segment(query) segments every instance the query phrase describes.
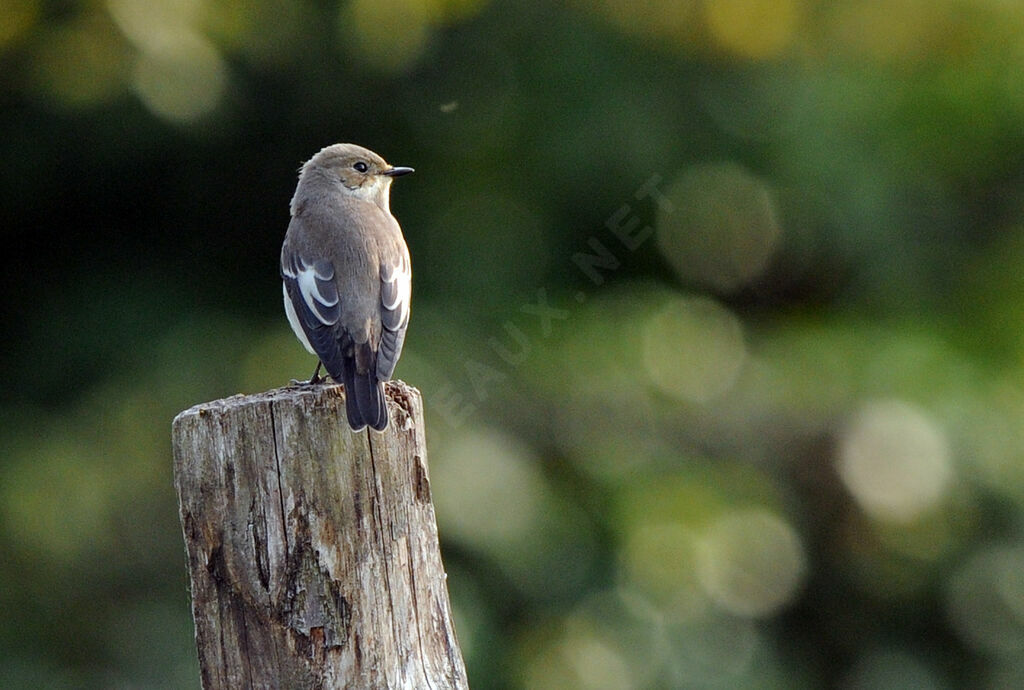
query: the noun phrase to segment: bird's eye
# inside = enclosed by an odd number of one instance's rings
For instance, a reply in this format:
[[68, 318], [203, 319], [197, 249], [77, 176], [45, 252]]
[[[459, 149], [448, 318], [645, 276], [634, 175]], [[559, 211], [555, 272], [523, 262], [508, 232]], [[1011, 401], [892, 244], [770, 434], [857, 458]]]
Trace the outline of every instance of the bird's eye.
[[366, 163], [362, 161], [358, 161], [352, 166], [355, 170], [361, 173], [365, 173], [368, 171], [368, 167]]

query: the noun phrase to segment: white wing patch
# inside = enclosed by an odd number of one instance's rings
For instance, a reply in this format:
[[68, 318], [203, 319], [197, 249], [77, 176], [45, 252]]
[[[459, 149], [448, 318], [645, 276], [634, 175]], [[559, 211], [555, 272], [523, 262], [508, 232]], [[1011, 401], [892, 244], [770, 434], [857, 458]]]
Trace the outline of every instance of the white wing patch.
[[288, 294], [286, 285], [282, 283], [285, 310], [288, 321], [293, 331], [300, 342], [309, 353], [315, 355], [317, 354], [303, 331], [300, 321], [293, 304]]
[[329, 314], [328, 311], [336, 311], [329, 308], [337, 306], [339, 300], [336, 295], [331, 298], [324, 297], [318, 284], [318, 280], [327, 281], [333, 279], [333, 273], [324, 274], [319, 272], [312, 266], [308, 266], [299, 258], [297, 263], [299, 267], [298, 271], [285, 270], [285, 275], [295, 280], [303, 301], [317, 319], [324, 325], [334, 325], [337, 321], [337, 317]]
[[403, 253], [399, 258], [398, 266], [390, 265], [383, 265], [381, 276], [383, 285], [382, 294], [382, 305], [385, 310], [396, 313], [392, 321], [393, 327], [387, 324], [391, 331], [405, 327], [408, 321], [411, 297], [411, 264]]

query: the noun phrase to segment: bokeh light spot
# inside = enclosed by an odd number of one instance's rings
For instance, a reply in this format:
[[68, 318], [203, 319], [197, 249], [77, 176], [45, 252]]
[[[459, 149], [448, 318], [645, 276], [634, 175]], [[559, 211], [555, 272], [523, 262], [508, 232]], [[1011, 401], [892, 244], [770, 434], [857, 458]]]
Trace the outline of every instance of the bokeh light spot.
[[696, 574], [697, 554], [697, 541], [695, 531], [679, 523], [643, 525], [629, 533], [621, 553], [623, 572], [627, 580], [654, 601], [668, 620], [689, 620], [704, 611], [707, 605], [707, 599], [698, 582]]
[[959, 635], [969, 644], [982, 653], [1018, 658], [1024, 651], [1024, 548], [1017, 546], [992, 546], [973, 554], [950, 579], [947, 595], [947, 613]]
[[901, 62], [904, 66], [935, 58], [934, 48], [940, 45], [952, 43], [951, 38], [955, 31], [957, 2], [949, 0], [889, 0], [883, 3], [859, 0], [822, 6], [827, 10], [825, 23], [831, 25], [831, 31], [826, 33], [827, 39], [845, 48], [842, 52], [855, 54], [882, 62]]
[[202, 14], [202, 27], [205, 35], [210, 36], [225, 53], [236, 55], [241, 54], [261, 66], [281, 69], [298, 60], [307, 53], [306, 46], [309, 36], [313, 10], [312, 6], [287, 0], [263, 0], [255, 4], [249, 0], [213, 0], [208, 2]]
[[944, 431], [920, 409], [900, 401], [884, 400], [868, 403], [857, 413], [842, 434], [838, 455], [839, 474], [848, 489], [866, 513], [879, 520], [909, 522], [937, 504], [944, 494], [952, 477], [950, 452]]
[[460, 20], [464, 20], [480, 12], [487, 4], [489, 0], [433, 0], [429, 5], [432, 10], [435, 20], [442, 22], [452, 22]]
[[725, 293], [734, 291], [754, 281], [767, 267], [775, 252], [781, 233], [775, 198], [765, 183], [735, 163], [718, 163], [691, 167], [672, 183], [667, 192], [672, 207], [658, 208], [657, 234], [660, 250], [682, 279], [704, 285]]
[[162, 50], [142, 53], [134, 71], [133, 85], [140, 98], [155, 114], [169, 120], [180, 122], [189, 122], [211, 113], [220, 103], [227, 84], [227, 68], [216, 49], [208, 42], [197, 35], [188, 33], [180, 35], [177, 42], [165, 45]]
[[712, 36], [721, 47], [736, 55], [756, 59], [762, 59], [776, 56], [791, 43], [801, 15], [801, 7], [798, 0], [716, 0], [705, 4], [705, 17]]
[[607, 641], [584, 630], [563, 641], [562, 651], [573, 673], [579, 681], [579, 687], [592, 688], [596, 690], [618, 690], [632, 687], [629, 671], [621, 652], [610, 646]]
[[444, 448], [443, 459], [432, 466], [433, 483], [446, 486], [445, 492], [434, 492], [438, 512], [445, 524], [448, 536], [461, 539], [472, 545], [480, 546], [516, 544], [526, 539], [542, 519], [546, 488], [534, 465], [534, 455], [528, 448], [513, 438], [496, 431], [476, 430], [457, 436]]
[[660, 38], [678, 46], [692, 45], [700, 34], [699, 1], [694, 0], [585, 0], [611, 23], [629, 33], [646, 39], [652, 36]]
[[162, 0], [156, 3], [143, 0], [107, 0], [107, 9], [119, 28], [139, 50], [159, 50], [176, 42], [182, 34], [190, 33], [194, 30], [193, 25], [200, 13], [202, 6], [202, 0]]
[[22, 37], [34, 26], [39, 14], [39, 3], [35, 0], [0, 0], [0, 15], [3, 19], [0, 23], [0, 49]]
[[535, 451], [518, 439], [491, 428], [477, 428], [458, 433], [447, 439], [434, 455], [436, 461], [431, 464], [431, 479], [439, 526], [446, 538], [496, 562], [510, 582], [536, 596], [554, 597], [577, 586], [590, 564], [593, 546], [588, 540], [588, 534], [539, 471]]
[[430, 17], [433, 7], [427, 0], [355, 0], [343, 8], [340, 17], [342, 43], [347, 53], [362, 62], [385, 72], [398, 72], [412, 65], [425, 49], [430, 33]]
[[737, 681], [749, 670], [756, 654], [763, 645], [763, 639], [755, 621], [710, 606], [706, 614], [681, 624], [668, 627], [666, 637], [672, 652], [669, 659], [671, 684], [664, 687], [708, 688], [713, 687], [745, 687]]
[[584, 688], [596, 690], [625, 690], [650, 687], [650, 677], [658, 671], [659, 656], [655, 639], [658, 631], [644, 615], [650, 607], [623, 591], [596, 592], [580, 603], [574, 611], [549, 625], [529, 632], [521, 642], [520, 648], [523, 687], [540, 689], [557, 688]]
[[91, 17], [48, 32], [40, 42], [33, 66], [33, 79], [42, 92], [64, 106], [74, 108], [84, 108], [102, 103], [124, 91], [130, 69], [130, 52], [117, 35], [115, 27], [101, 17]]
[[0, 506], [5, 537], [27, 553], [39, 553], [59, 563], [80, 558], [83, 553], [97, 550], [108, 545], [110, 512], [117, 501], [117, 487], [98, 470], [95, 449], [86, 447], [78, 438], [52, 437], [40, 445], [31, 455], [6, 468], [0, 483]]
[[121, 30], [140, 52], [135, 67], [132, 81], [134, 90], [146, 106], [159, 117], [180, 123], [188, 123], [209, 114], [217, 108], [227, 87], [228, 69], [218, 49], [195, 26], [203, 8], [202, 0], [174, 0], [170, 2], [150, 3], [137, 0], [107, 0], [108, 11]]
[[741, 322], [728, 310], [708, 297], [675, 298], [648, 321], [644, 330], [644, 363], [652, 383], [666, 393], [686, 401], [704, 403], [719, 397], [733, 385], [747, 357]]
[[792, 601], [803, 581], [806, 570], [806, 560], [803, 547], [795, 530], [779, 516], [765, 510], [753, 509], [728, 513], [712, 524], [703, 536], [699, 549], [698, 574], [702, 585], [713, 600], [732, 614], [744, 617], [766, 617], [776, 613]]

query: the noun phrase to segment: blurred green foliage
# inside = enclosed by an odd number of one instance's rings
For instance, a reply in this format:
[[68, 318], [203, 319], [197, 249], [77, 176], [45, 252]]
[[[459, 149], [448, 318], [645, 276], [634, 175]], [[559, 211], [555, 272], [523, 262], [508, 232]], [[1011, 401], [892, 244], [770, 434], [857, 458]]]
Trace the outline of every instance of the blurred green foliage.
[[353, 140], [418, 171], [396, 185], [392, 199], [416, 264], [413, 318], [399, 376], [425, 392], [434, 498], [458, 626], [473, 688], [1024, 687], [1024, 4], [1000, 0], [575, 0], [571, 2], [480, 0], [166, 0], [0, 1], [0, 224], [8, 247], [0, 306], [9, 329], [0, 358], [5, 385], [0, 431], [0, 688], [198, 687], [185, 569], [170, 470], [169, 422], [176, 412], [200, 401], [278, 386], [313, 369], [283, 319], [276, 263], [298, 165], [325, 144]]

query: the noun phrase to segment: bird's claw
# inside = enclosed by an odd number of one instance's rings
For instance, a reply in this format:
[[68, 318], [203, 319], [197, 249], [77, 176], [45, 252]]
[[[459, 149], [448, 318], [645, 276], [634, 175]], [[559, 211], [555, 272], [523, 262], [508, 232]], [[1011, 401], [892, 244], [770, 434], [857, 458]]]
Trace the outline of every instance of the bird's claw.
[[302, 387], [314, 385], [325, 385], [329, 384], [328, 378], [323, 376], [317, 376], [308, 380], [290, 379], [289, 386], [292, 387]]

